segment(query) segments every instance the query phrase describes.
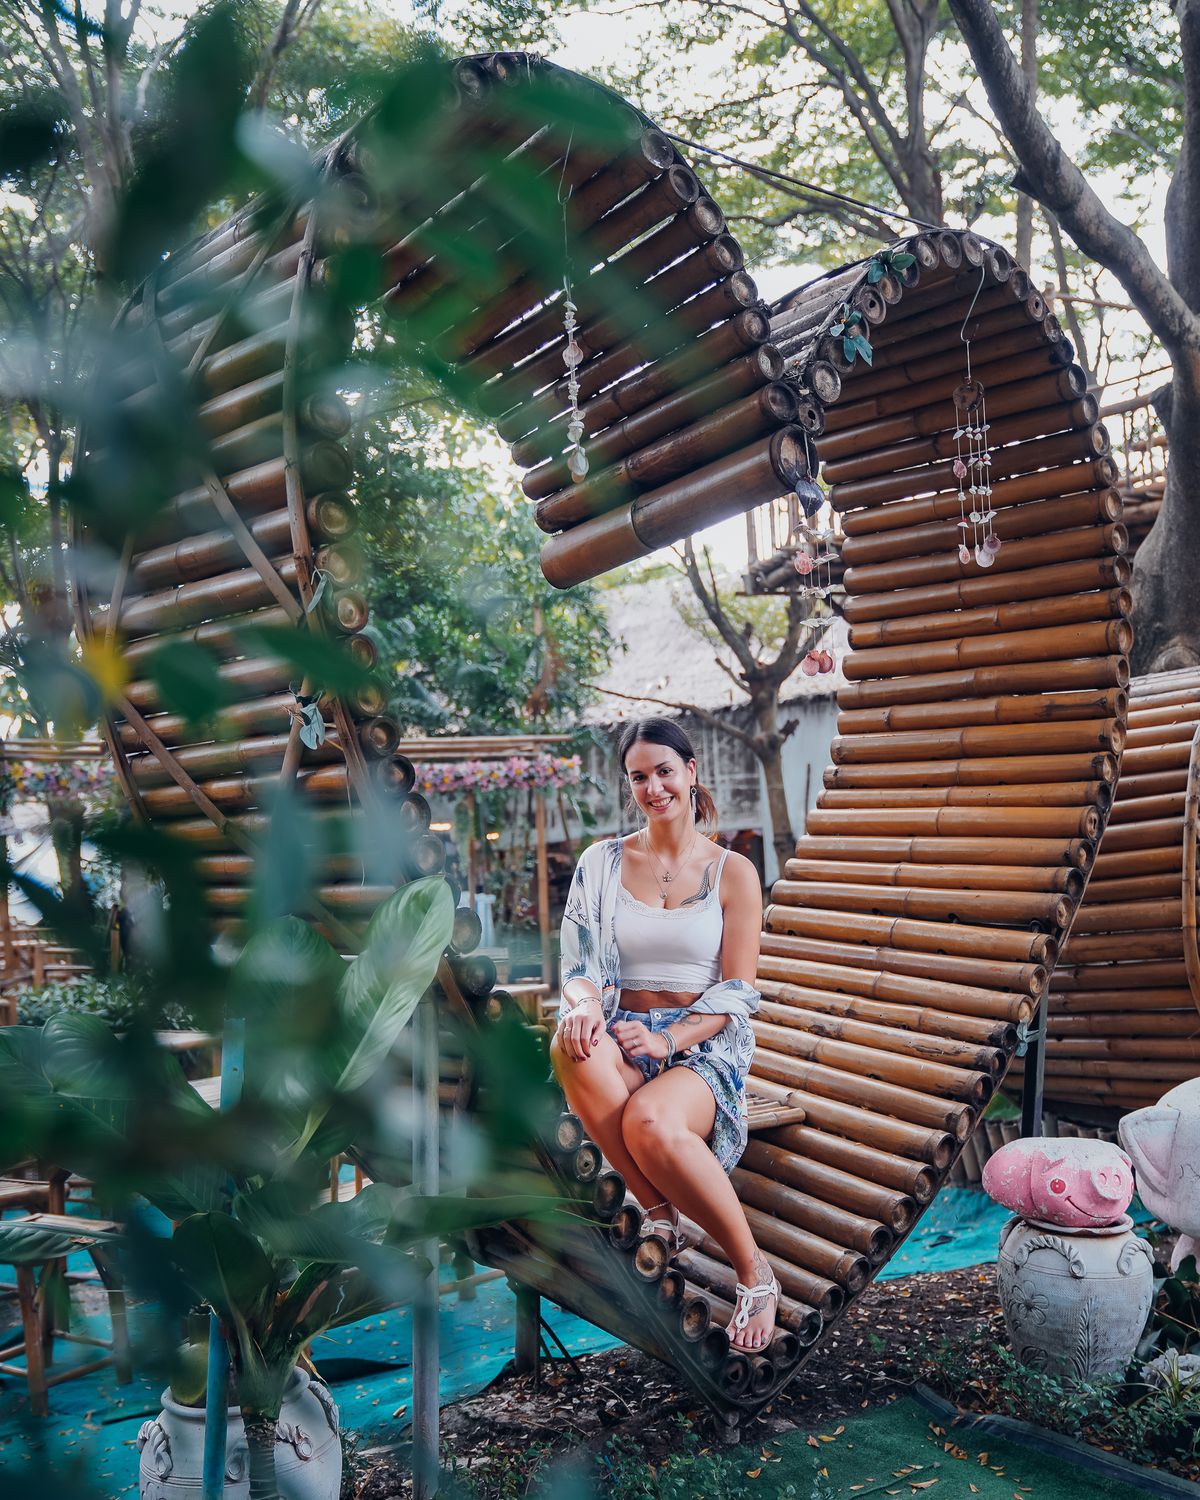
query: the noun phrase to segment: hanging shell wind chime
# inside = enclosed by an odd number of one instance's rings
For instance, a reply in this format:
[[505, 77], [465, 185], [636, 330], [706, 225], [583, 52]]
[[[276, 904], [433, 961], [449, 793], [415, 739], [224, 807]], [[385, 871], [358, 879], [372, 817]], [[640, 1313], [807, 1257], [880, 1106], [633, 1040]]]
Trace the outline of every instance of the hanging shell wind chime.
[[971, 375], [971, 343], [967, 330], [978, 294], [978, 289], [959, 333], [966, 350], [966, 377], [953, 393], [955, 420], [953, 434], [956, 450], [951, 470], [957, 482], [960, 514], [957, 554], [961, 564], [968, 565], [973, 559], [980, 568], [991, 568], [1002, 545], [993, 528], [995, 512], [992, 502], [991, 464], [985, 387]]
[[952, 468], [957, 481], [960, 510], [958, 555], [961, 563], [969, 563], [973, 558], [980, 567], [990, 568], [1001, 548], [1001, 541], [992, 528], [996, 510], [992, 507], [991, 458], [987, 436], [990, 427], [987, 421], [985, 391], [981, 382], [968, 378], [954, 392], [956, 424], [954, 431], [956, 454]]
[[[834, 547], [835, 535], [832, 525], [820, 524], [820, 512], [824, 502], [823, 491], [810, 479], [802, 479], [797, 486], [796, 494], [806, 518], [793, 532], [793, 544], [796, 549], [792, 564], [800, 579], [799, 595], [813, 601], [812, 627], [814, 632], [823, 631], [831, 611], [828, 601], [835, 588], [831, 567], [839, 555]], [[801, 672], [808, 676], [832, 672], [836, 664], [833, 654], [826, 649], [813, 647], [801, 661]]]
[[579, 409], [579, 391], [578, 368], [584, 357], [584, 352], [576, 338], [577, 326], [577, 307], [573, 300], [569, 272], [563, 280], [564, 302], [564, 329], [566, 336], [563, 358], [567, 373], [569, 416], [567, 427], [568, 445], [566, 452], [568, 470], [573, 481], [579, 482], [587, 475], [589, 468], [588, 458], [582, 447], [584, 429]]
[[586, 356], [578, 340], [578, 307], [574, 301], [571, 277], [572, 262], [567, 207], [573, 189], [566, 185], [566, 173], [573, 144], [573, 130], [568, 142], [558, 189], [558, 198], [562, 215], [563, 251], [563, 314], [565, 341], [562, 356], [567, 375], [568, 413], [566, 456], [568, 471], [573, 482], [582, 482], [589, 470], [589, 462], [582, 445], [584, 430], [579, 403], [580, 388], [578, 369]]

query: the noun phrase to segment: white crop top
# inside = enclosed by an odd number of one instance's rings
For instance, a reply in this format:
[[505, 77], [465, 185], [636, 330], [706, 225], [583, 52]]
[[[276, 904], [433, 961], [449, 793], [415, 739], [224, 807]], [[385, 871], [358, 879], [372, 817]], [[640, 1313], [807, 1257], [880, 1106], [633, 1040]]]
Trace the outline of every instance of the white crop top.
[[713, 886], [703, 901], [673, 909], [651, 907], [631, 895], [622, 883], [618, 888], [615, 915], [614, 934], [620, 962], [621, 989], [700, 994], [722, 979], [720, 958], [723, 935], [723, 912], [719, 897], [720, 879], [727, 852], [722, 850]]

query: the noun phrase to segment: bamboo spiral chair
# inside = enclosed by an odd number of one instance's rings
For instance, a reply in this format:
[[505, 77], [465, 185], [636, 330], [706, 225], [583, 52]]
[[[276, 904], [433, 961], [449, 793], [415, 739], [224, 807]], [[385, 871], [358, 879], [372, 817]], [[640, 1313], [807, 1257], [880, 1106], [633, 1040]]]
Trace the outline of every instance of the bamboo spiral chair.
[[[1131, 683], [1127, 746], [1109, 823], [1098, 851], [1094, 871], [1051, 986], [1045, 1061], [1045, 1098], [1067, 1114], [1083, 1106], [1089, 1115], [1109, 1123], [1121, 1112], [1152, 1104], [1170, 1087], [1200, 1074], [1200, 956], [1197, 949], [1197, 823], [1200, 818], [1200, 669], [1188, 669], [1136, 678]], [[1013, 1081], [1020, 1083], [1020, 1061], [1013, 1069]]]
[[[365, 213], [363, 234], [379, 253], [388, 312], [413, 324], [446, 289], [459, 294], [456, 318], [433, 338], [439, 353], [482, 383], [478, 397], [511, 447], [546, 540], [543, 571], [565, 588], [824, 476], [841, 526], [850, 650], [826, 786], [765, 913], [753, 1091], [804, 1117], [755, 1133], [733, 1180], [784, 1290], [774, 1342], [752, 1359], [728, 1347], [734, 1275], [710, 1240], [669, 1264], [659, 1241], [636, 1241], [639, 1212], [568, 1116], [537, 1158], [581, 1209], [565, 1240], [528, 1221], [479, 1233], [476, 1256], [678, 1368], [711, 1405], [734, 1418], [768, 1400], [902, 1243], [950, 1170], [1040, 1006], [1090, 871], [1112, 799], [1126, 732], [1129, 572], [1107, 437], [1066, 337], [1005, 250], [966, 232], [926, 232], [897, 244], [914, 260], [854, 264], [766, 307], [717, 206], [669, 139], [626, 106], [621, 141], [603, 152], [574, 150], [565, 120], [504, 108], [531, 80], [585, 99], [596, 86], [528, 56], [467, 58], [451, 68], [441, 130], [527, 152], [569, 190], [565, 214], [595, 254], [578, 284], [581, 407], [591, 474], [573, 484], [563, 457], [567, 407], [561, 302], [515, 237], [508, 289], [484, 304], [437, 248], [447, 232], [487, 231], [486, 177], [455, 197], [433, 223], [406, 222], [403, 202]], [[326, 700], [327, 740], [315, 750], [301, 743], [286, 663], [245, 647], [239, 625], [308, 620], [372, 665], [345, 438], [350, 414], [335, 394], [304, 392], [300, 320], [337, 240], [304, 203], [282, 217], [246, 212], [171, 257], [124, 312], [130, 331], [158, 340], [124, 375], [134, 409], [172, 367], [194, 393], [213, 459], [126, 550], [108, 589], [77, 579], [79, 631], [119, 640], [132, 676], [107, 731], [131, 807], [197, 850], [215, 923], [237, 926], [273, 787], [290, 782], [345, 849], [332, 854], [309, 917], [351, 952], [367, 912], [398, 880], [441, 871], [444, 855], [379, 690]], [[989, 399], [998, 556], [990, 569], [959, 561], [953, 393], [964, 377], [964, 331]], [[183, 635], [221, 656], [235, 741], [190, 743], [184, 721], [165, 710], [145, 664], [165, 638]], [[448, 1009], [478, 1020], [504, 1007], [472, 913], [463, 911], [438, 981]], [[386, 814], [396, 829], [393, 866], [364, 884], [352, 831]], [[613, 273], [636, 285], [659, 311], [636, 337], [608, 313]], [[323, 158], [326, 174], [354, 188], [369, 153], [369, 121]], [[851, 312], [872, 344], [870, 368], [830, 331]], [[469, 1108], [470, 1082], [448, 1056], [441, 1094], [447, 1108]]]

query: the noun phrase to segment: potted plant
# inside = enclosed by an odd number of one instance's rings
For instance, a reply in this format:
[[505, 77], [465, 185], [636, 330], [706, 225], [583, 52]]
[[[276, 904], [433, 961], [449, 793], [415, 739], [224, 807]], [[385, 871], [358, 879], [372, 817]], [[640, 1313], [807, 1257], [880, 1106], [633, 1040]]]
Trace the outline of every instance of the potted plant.
[[[422, 1198], [405, 1189], [373, 1184], [348, 1201], [315, 1203], [333, 1157], [345, 1148], [370, 1112], [363, 1101], [404, 1092], [407, 1083], [387, 1075], [405, 1028], [432, 982], [452, 928], [453, 905], [446, 882], [432, 878], [410, 884], [383, 901], [371, 921], [362, 953], [348, 964], [313, 928], [292, 917], [271, 924], [250, 939], [230, 973], [230, 1011], [246, 1017], [245, 1094], [239, 1110], [220, 1116], [187, 1084], [177, 1059], [152, 1044], [152, 1033], [133, 1028], [117, 1038], [96, 1016], [54, 1016], [42, 1026], [0, 1029], [0, 1092], [23, 1100], [55, 1161], [112, 1180], [116, 1173], [175, 1224], [157, 1244], [158, 1272], [171, 1274], [218, 1317], [230, 1353], [232, 1406], [225, 1493], [263, 1500], [325, 1500], [338, 1494], [341, 1460], [336, 1409], [326, 1389], [299, 1366], [305, 1346], [321, 1331], [404, 1301], [432, 1270], [411, 1248], [430, 1235], [454, 1233], [512, 1216], [554, 1211], [550, 1196]], [[182, 1401], [165, 1392], [163, 1414], [142, 1429], [142, 1495], [199, 1494], [203, 1425], [194, 1366], [190, 1382], [180, 1375]], [[0, 1259], [46, 1260], [67, 1250], [69, 1235], [27, 1234], [0, 1224]]]

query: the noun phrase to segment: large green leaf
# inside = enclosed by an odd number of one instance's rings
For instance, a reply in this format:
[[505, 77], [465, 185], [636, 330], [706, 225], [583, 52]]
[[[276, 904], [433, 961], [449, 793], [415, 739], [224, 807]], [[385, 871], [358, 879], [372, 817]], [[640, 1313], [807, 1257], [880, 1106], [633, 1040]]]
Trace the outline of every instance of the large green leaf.
[[389, 1243], [417, 1243], [427, 1238], [451, 1236], [514, 1219], [553, 1219], [562, 1216], [569, 1208], [569, 1201], [556, 1198], [548, 1193], [513, 1193], [489, 1197], [411, 1196], [404, 1200], [388, 1233]]
[[233, 1205], [236, 1216], [272, 1253], [297, 1261], [339, 1266], [356, 1264], [365, 1245], [381, 1240], [395, 1214], [401, 1190], [374, 1183], [346, 1202], [326, 1202], [311, 1210], [311, 1197], [306, 1188], [297, 1188], [278, 1180], [257, 1191], [237, 1195]]
[[169, 1245], [169, 1255], [193, 1290], [224, 1319], [235, 1326], [261, 1330], [274, 1299], [279, 1272], [252, 1233], [227, 1213], [211, 1212], [191, 1216], [178, 1225]]
[[[79, 1248], [80, 1234], [70, 1230], [16, 1222], [0, 1223], [0, 1265], [37, 1265], [72, 1254]], [[117, 1244], [121, 1237], [116, 1233], [88, 1231], [88, 1239], [106, 1244]]]
[[[452, 932], [454, 905], [449, 888], [442, 878], [433, 877], [411, 883], [385, 900], [376, 911], [368, 927], [363, 950], [347, 969], [338, 990], [339, 1024], [327, 1059], [334, 1093], [350, 1093], [364, 1086], [386, 1059], [434, 977]], [[299, 1137], [284, 1158], [294, 1161], [321, 1125], [329, 1106], [322, 1102], [311, 1110]]]
[[343, 1093], [362, 1087], [387, 1056], [433, 978], [452, 933], [454, 905], [449, 886], [438, 876], [409, 883], [382, 903], [369, 923], [363, 951], [348, 968], [338, 992], [348, 1042], [336, 1086]]
[[176, 1218], [214, 1207], [221, 1201], [223, 1174], [192, 1151], [195, 1162], [186, 1172], [174, 1172], [151, 1160], [145, 1146], [151, 1139], [168, 1146], [174, 1136], [192, 1136], [216, 1117], [186, 1082], [177, 1058], [147, 1045], [134, 1051], [131, 1041], [114, 1038], [106, 1022], [95, 1016], [67, 1014], [52, 1017], [42, 1028], [20, 1027], [0, 1029], [0, 1095], [24, 1100], [41, 1118], [52, 1139], [54, 1156], [65, 1167], [82, 1170], [89, 1162], [125, 1163], [137, 1176], [130, 1184], [169, 1216]]

